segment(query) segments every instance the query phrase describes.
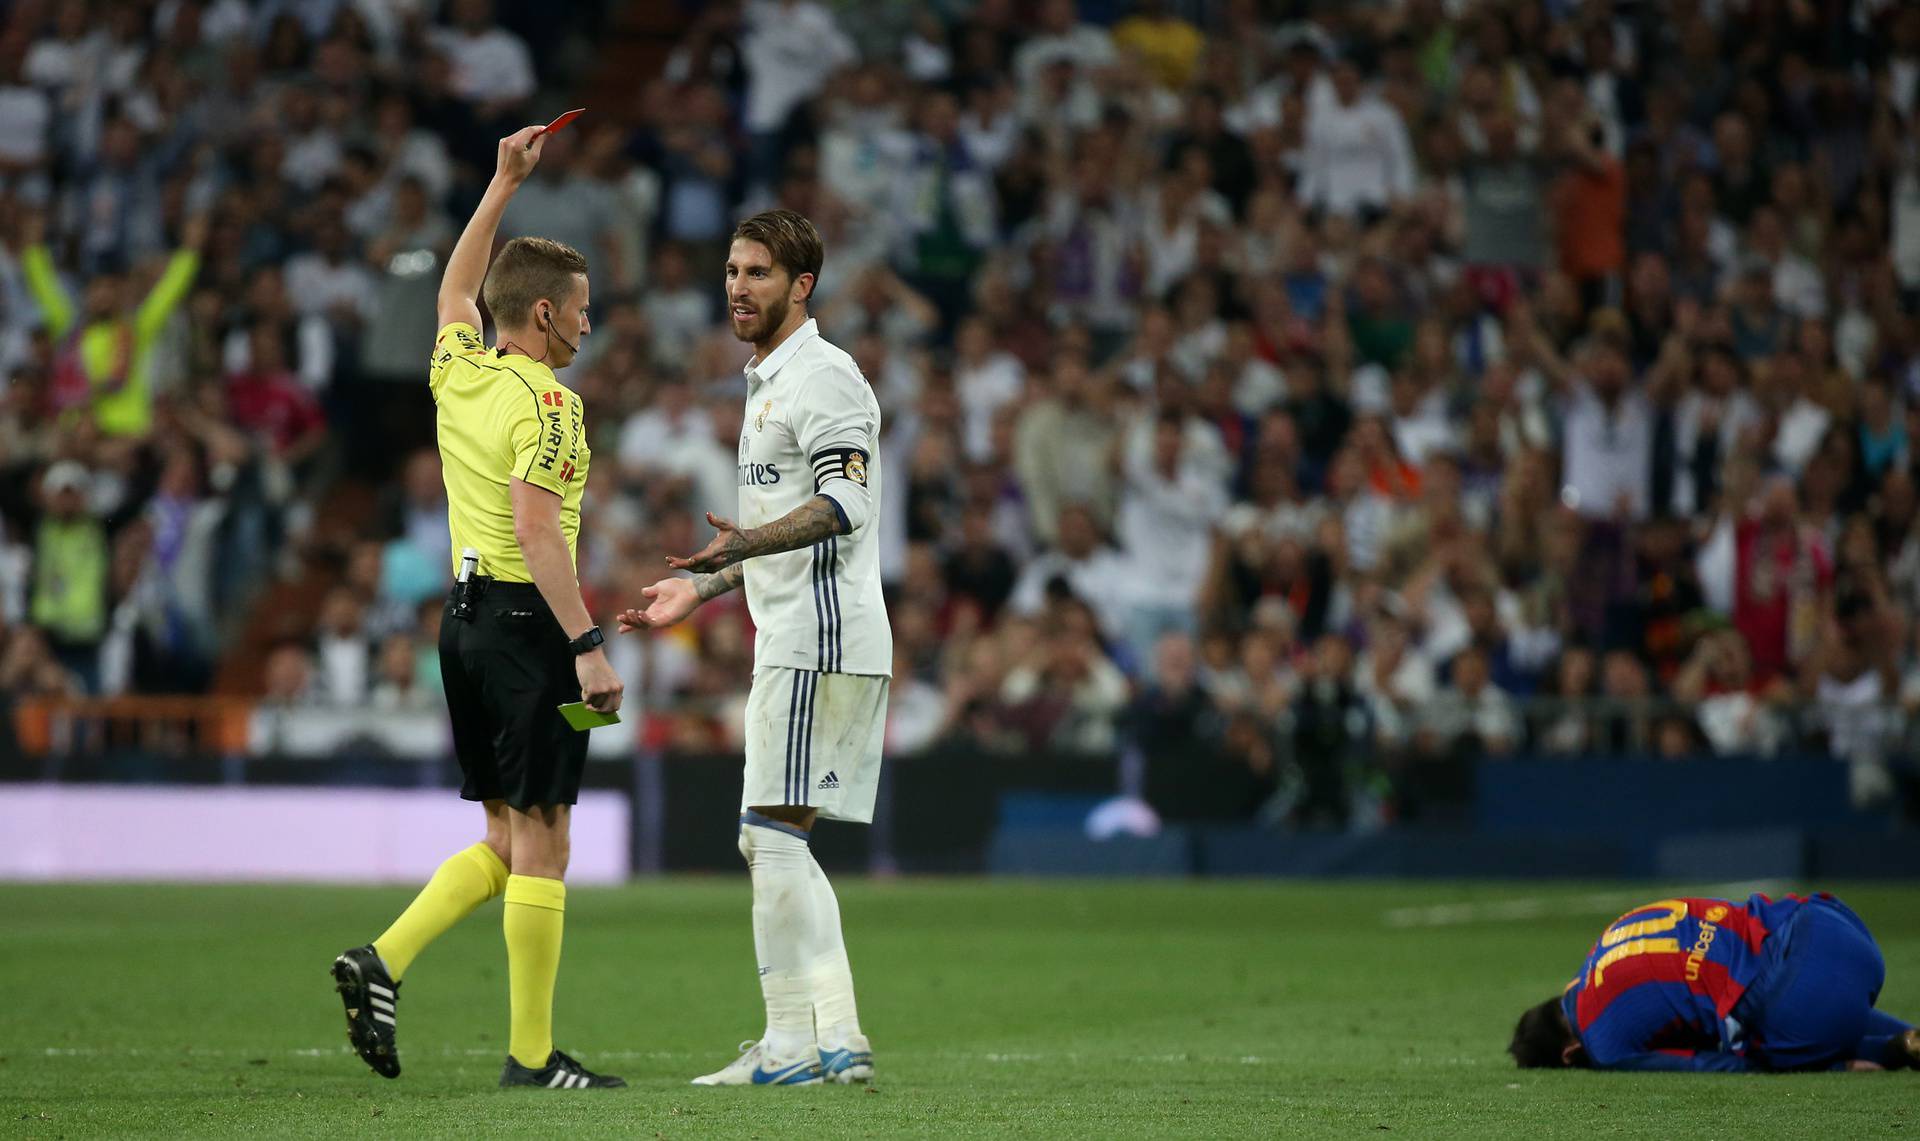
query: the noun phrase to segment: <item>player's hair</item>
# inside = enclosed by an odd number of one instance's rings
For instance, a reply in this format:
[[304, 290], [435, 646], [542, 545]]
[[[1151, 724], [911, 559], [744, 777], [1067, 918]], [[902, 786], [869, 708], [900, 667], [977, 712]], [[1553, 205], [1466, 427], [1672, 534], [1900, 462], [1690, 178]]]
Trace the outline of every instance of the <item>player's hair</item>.
[[773, 209], [740, 221], [732, 235], [732, 240], [750, 240], [766, 246], [774, 265], [787, 270], [794, 280], [803, 274], [812, 274], [816, 289], [824, 258], [824, 244], [819, 232], [807, 218], [791, 209]]
[[1508, 1051], [1520, 1068], [1560, 1068], [1568, 1065], [1565, 1050], [1571, 1037], [1558, 995], [1524, 1011], [1517, 1024]]
[[509, 241], [494, 260], [484, 282], [482, 295], [497, 327], [518, 328], [530, 319], [530, 309], [538, 300], [546, 299], [557, 305], [573, 291], [572, 276], [588, 274], [588, 262], [580, 252], [563, 243], [540, 237], [518, 237]]

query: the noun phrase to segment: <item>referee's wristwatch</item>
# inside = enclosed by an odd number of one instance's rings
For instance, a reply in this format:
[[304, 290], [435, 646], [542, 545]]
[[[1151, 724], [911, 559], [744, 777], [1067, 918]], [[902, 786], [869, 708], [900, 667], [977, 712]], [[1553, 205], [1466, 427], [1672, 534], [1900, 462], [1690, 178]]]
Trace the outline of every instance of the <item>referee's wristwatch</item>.
[[605, 639], [600, 627], [596, 625], [578, 637], [571, 640], [569, 645], [575, 656], [583, 655], [601, 647], [604, 643]]

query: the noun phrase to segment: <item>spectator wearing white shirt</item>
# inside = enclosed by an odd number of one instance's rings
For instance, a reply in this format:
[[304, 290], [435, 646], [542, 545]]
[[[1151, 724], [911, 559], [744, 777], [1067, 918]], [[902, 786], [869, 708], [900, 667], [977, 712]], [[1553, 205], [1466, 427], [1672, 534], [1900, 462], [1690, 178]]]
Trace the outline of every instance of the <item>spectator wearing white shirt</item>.
[[709, 291], [697, 288], [693, 282], [686, 249], [681, 244], [669, 242], [661, 245], [655, 256], [640, 305], [651, 333], [654, 359], [660, 363], [687, 361], [700, 337], [712, 327], [715, 319]]
[[1731, 349], [1723, 344], [1710, 344], [1700, 351], [1697, 360], [1696, 382], [1680, 400], [1674, 418], [1676, 473], [1673, 489], [1673, 510], [1686, 516], [1708, 512], [1719, 486], [1719, 476], [1724, 460], [1735, 452], [1749, 432], [1762, 424], [1761, 408], [1743, 388], [1743, 366]]
[[357, 331], [360, 322], [370, 314], [378, 283], [366, 265], [352, 256], [347, 230], [339, 217], [323, 217], [314, 227], [311, 249], [290, 259], [286, 268], [286, 290], [296, 312], [302, 315], [321, 315], [328, 319], [336, 336]]
[[1047, 603], [1049, 585], [1056, 579], [1062, 580], [1077, 598], [1100, 603], [1103, 614], [1112, 615], [1111, 603], [1129, 596], [1133, 586], [1134, 570], [1118, 552], [1102, 544], [1092, 512], [1082, 503], [1068, 503], [1060, 509], [1055, 524], [1058, 540], [1055, 548], [1026, 562], [1008, 604], [1015, 614], [1027, 616], [1039, 613]]
[[704, 433], [690, 431], [674, 433], [664, 449], [656, 454], [651, 466], [656, 475], [684, 482], [686, 490], [682, 498], [696, 531], [706, 525], [704, 511], [711, 504], [728, 502], [737, 497], [737, 448], [742, 426], [743, 406], [737, 397], [723, 396], [709, 402], [704, 412], [707, 427]]
[[[1225, 351], [1227, 339], [1227, 324], [1220, 318], [1221, 298], [1215, 279], [1201, 272], [1194, 272], [1181, 281], [1172, 300], [1176, 323], [1176, 340], [1169, 354], [1169, 363], [1177, 369], [1183, 383], [1190, 385], [1202, 382], [1211, 366]], [[1163, 373], [1155, 379], [1161, 380], [1167, 374]]]
[[858, 60], [854, 42], [839, 28], [829, 8], [809, 0], [755, 0], [747, 5], [745, 15], [746, 32], [741, 47], [748, 76], [742, 118], [752, 146], [750, 177], [763, 187], [773, 185], [781, 172], [780, 134], [795, 108], [821, 91], [831, 76]]
[[1148, 455], [1129, 455], [1117, 526], [1121, 545], [1133, 570], [1136, 597], [1130, 600], [1101, 599], [1107, 607], [1118, 603], [1126, 615], [1124, 639], [1142, 661], [1162, 635], [1169, 632], [1192, 633], [1200, 591], [1207, 573], [1215, 529], [1227, 511], [1229, 498], [1215, 465], [1188, 450], [1186, 417], [1166, 410], [1154, 420]]
[[1143, 394], [1151, 392], [1163, 371], [1174, 366], [1173, 355], [1177, 332], [1172, 313], [1161, 304], [1143, 304], [1129, 330], [1131, 340], [1108, 368], [1118, 378], [1134, 391]]
[[1373, 489], [1369, 481], [1365, 463], [1352, 447], [1342, 447], [1332, 460], [1327, 483], [1329, 509], [1339, 517], [1349, 567], [1362, 572], [1371, 572], [1381, 564], [1387, 535], [1394, 524], [1396, 513], [1392, 500]]
[[1030, 122], [1090, 125], [1099, 116], [1100, 98], [1095, 82], [1100, 72], [1116, 63], [1117, 55], [1107, 29], [1078, 21], [1074, 0], [1043, 0], [1038, 13], [1038, 32], [1026, 40], [1013, 55], [1014, 72], [1021, 89], [1022, 117]]
[[994, 418], [1001, 408], [1019, 399], [1025, 388], [1025, 370], [1016, 357], [994, 346], [991, 328], [984, 317], [970, 316], [962, 321], [956, 330], [953, 378], [955, 393], [963, 414], [961, 438], [966, 457], [975, 462], [990, 460], [993, 448], [992, 434]]
[[1244, 416], [1259, 417], [1285, 400], [1288, 394], [1286, 375], [1276, 364], [1260, 356], [1257, 350], [1253, 324], [1245, 320], [1227, 321], [1224, 346], [1218, 363], [1226, 372], [1235, 409]]
[[1611, 336], [1591, 337], [1579, 351], [1578, 374], [1562, 390], [1562, 443], [1563, 501], [1589, 519], [1643, 520], [1650, 514], [1654, 410], [1646, 394], [1633, 386], [1624, 348]]
[[1825, 317], [1827, 307], [1825, 284], [1820, 272], [1807, 258], [1794, 251], [1788, 244], [1786, 230], [1779, 211], [1770, 206], [1755, 207], [1748, 224], [1746, 247], [1748, 253], [1771, 266], [1773, 292], [1782, 308], [1799, 317], [1816, 319]]
[[1231, 506], [1222, 517], [1222, 530], [1231, 539], [1255, 537], [1268, 542], [1291, 539], [1304, 543], [1314, 542], [1323, 521], [1330, 517], [1325, 500], [1306, 496], [1300, 487], [1293, 461], [1286, 453], [1263, 445], [1261, 453], [1254, 463], [1249, 478], [1250, 497]]
[[1333, 99], [1310, 104], [1306, 129], [1306, 150], [1300, 196], [1311, 208], [1339, 215], [1382, 213], [1412, 192], [1415, 171], [1407, 131], [1397, 111], [1383, 100], [1362, 90], [1359, 71], [1351, 61], [1342, 61], [1333, 68]]
[[833, 73], [855, 61], [858, 53], [852, 40], [839, 28], [832, 12], [826, 6], [804, 0], [761, 0], [747, 5], [745, 16], [747, 30], [742, 47], [749, 78], [743, 117], [746, 130], [760, 136], [781, 130], [794, 108], [820, 91]]
[[450, 28], [437, 31], [432, 42], [452, 67], [451, 87], [457, 97], [472, 105], [481, 120], [495, 119], [530, 97], [536, 89], [537, 80], [531, 53], [523, 40], [512, 32], [495, 25], [490, 0], [452, 0]]
[[366, 607], [350, 587], [338, 586], [328, 593], [321, 609], [315, 647], [319, 692], [327, 704], [344, 708], [360, 706], [367, 698], [370, 690], [371, 648], [365, 632]]
[[[869, 229], [885, 229], [890, 223], [884, 212], [897, 178], [913, 151], [913, 136], [904, 104], [889, 84], [887, 74], [876, 65], [848, 69], [822, 97], [824, 123], [819, 135], [819, 182], [822, 190], [854, 212], [869, 216]], [[829, 240], [828, 246], [837, 262], [845, 241]]]
[[1768, 394], [1764, 401], [1776, 411], [1777, 421], [1772, 443], [1772, 459], [1797, 478], [1813, 459], [1834, 421], [1833, 413], [1817, 397], [1815, 378], [1809, 375], [1804, 361], [1798, 354], [1782, 353], [1768, 359]]
[[1856, 805], [1884, 798], [1891, 789], [1886, 767], [1890, 751], [1898, 748], [1905, 726], [1896, 703], [1900, 686], [1897, 643], [1877, 632], [1866, 638], [1842, 625], [1846, 620], [1825, 619], [1818, 646], [1802, 671], [1800, 698], [1813, 700], [1826, 730], [1828, 755], [1849, 765], [1851, 792]]
[[12, 184], [23, 175], [30, 175], [44, 165], [48, 158], [53, 102], [45, 92], [27, 82], [23, 72], [24, 53], [16, 42], [0, 49], [0, 185]]
[[1195, 268], [1202, 226], [1210, 223], [1224, 228], [1232, 223], [1232, 211], [1225, 198], [1211, 188], [1211, 165], [1204, 148], [1195, 145], [1183, 149], [1173, 167], [1143, 193], [1138, 214], [1147, 262], [1147, 289], [1153, 297], [1162, 298]]
[[285, 143], [284, 156], [278, 173], [300, 190], [310, 193], [317, 191], [324, 182], [340, 170], [344, 157], [343, 145], [338, 132], [322, 118], [321, 93], [313, 86], [301, 84], [287, 87], [280, 100], [281, 133]]
[[997, 170], [1014, 153], [1019, 141], [1021, 125], [1015, 106], [1016, 93], [1012, 85], [1002, 79], [977, 85], [968, 91], [965, 108], [960, 116], [958, 130], [961, 140], [975, 160], [988, 170]]
[[710, 436], [711, 425], [707, 411], [695, 404], [692, 387], [685, 379], [671, 378], [661, 384], [653, 400], [647, 402], [624, 422], [619, 435], [618, 453], [622, 475], [630, 481], [643, 480], [659, 467], [660, 460], [672, 447], [676, 439]]
[[1436, 693], [1433, 663], [1413, 645], [1404, 620], [1383, 611], [1370, 623], [1367, 647], [1359, 656], [1354, 669], [1355, 688], [1370, 708], [1377, 742], [1390, 750], [1407, 746]]
[[410, 176], [419, 180], [431, 199], [436, 202], [443, 201], [453, 182], [452, 162], [446, 147], [437, 135], [418, 126], [411, 106], [404, 94], [392, 93], [381, 99], [376, 109], [377, 131], [369, 143], [382, 158], [382, 164], [389, 179], [399, 180]]
[[1459, 435], [1447, 411], [1447, 394], [1427, 376], [1418, 375], [1413, 367], [1405, 367], [1393, 375], [1389, 390], [1389, 411], [1395, 448], [1406, 461], [1416, 467], [1424, 467], [1430, 455], [1451, 453], [1458, 448]]
[[24, 77], [34, 85], [47, 91], [69, 111], [79, 110], [75, 102], [67, 98], [71, 89], [85, 87], [98, 72], [107, 44], [106, 33], [89, 18], [95, 14], [85, 3], [55, 5], [53, 34], [34, 40], [24, 60]]
[[1427, 751], [1455, 750], [1467, 753], [1508, 754], [1519, 742], [1521, 724], [1510, 697], [1491, 681], [1486, 650], [1471, 644], [1454, 656], [1449, 684], [1429, 704], [1418, 736]]

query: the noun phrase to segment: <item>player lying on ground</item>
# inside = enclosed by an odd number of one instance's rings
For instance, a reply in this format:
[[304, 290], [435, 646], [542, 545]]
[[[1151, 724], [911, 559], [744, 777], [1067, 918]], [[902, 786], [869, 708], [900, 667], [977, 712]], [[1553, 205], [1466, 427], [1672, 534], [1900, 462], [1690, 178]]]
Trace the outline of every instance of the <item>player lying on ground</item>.
[[1509, 1047], [1519, 1066], [1688, 1071], [1880, 1070], [1920, 1067], [1920, 1031], [1873, 1008], [1886, 974], [1882, 956], [1864, 922], [1839, 900], [1823, 894], [1774, 900], [1756, 894], [1743, 903], [1697, 898], [1663, 900], [1632, 910], [1606, 929], [1565, 991], [1522, 1014]]

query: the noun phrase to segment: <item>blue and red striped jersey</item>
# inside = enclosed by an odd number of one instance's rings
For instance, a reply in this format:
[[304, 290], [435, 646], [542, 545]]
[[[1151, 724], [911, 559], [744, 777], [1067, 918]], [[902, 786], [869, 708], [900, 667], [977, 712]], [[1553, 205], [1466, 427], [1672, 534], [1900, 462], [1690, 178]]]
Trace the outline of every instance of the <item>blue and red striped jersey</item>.
[[1563, 1007], [1593, 1066], [1603, 1068], [1684, 1069], [1746, 1069], [1742, 1031], [1730, 1015], [1762, 967], [1764, 942], [1804, 903], [1804, 897], [1790, 896], [1778, 901], [1757, 893], [1743, 903], [1707, 898], [1673, 898], [1648, 904], [1624, 914], [1603, 933], [1563, 996]]

